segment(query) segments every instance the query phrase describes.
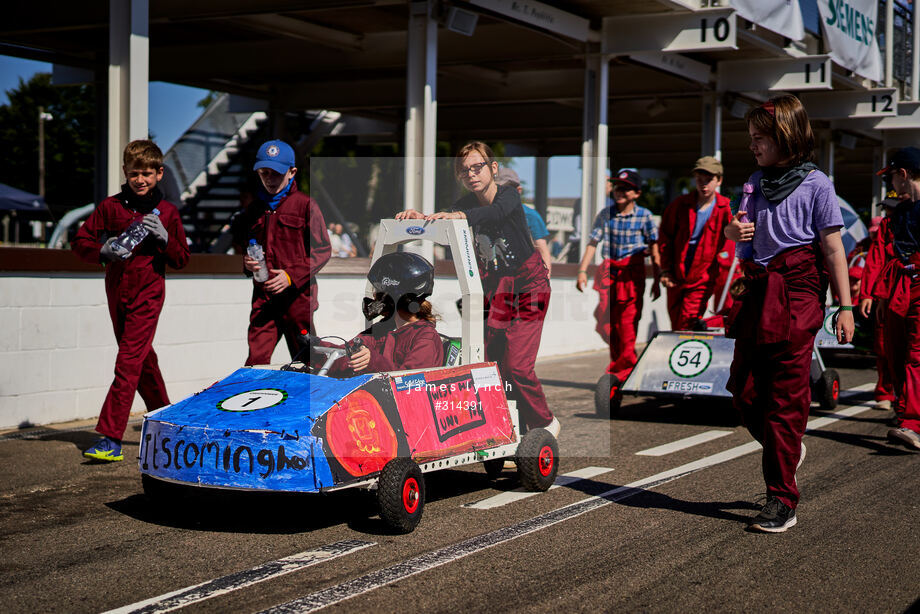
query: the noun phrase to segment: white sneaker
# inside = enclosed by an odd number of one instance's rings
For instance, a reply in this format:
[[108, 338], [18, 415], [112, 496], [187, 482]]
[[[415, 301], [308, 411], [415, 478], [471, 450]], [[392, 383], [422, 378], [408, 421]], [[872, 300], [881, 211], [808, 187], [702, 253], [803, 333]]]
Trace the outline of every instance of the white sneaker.
[[798, 462], [796, 467], [796, 471], [800, 468], [804, 461], [806, 456], [806, 447], [803, 441], [801, 444], [801, 449], [800, 458]]
[[875, 408], [879, 410], [892, 410], [892, 404], [891, 400], [887, 400], [876, 401]]
[[909, 448], [912, 448], [920, 450], [920, 434], [906, 427], [901, 427], [889, 430], [887, 436], [890, 441], [902, 444]]
[[547, 425], [543, 428], [546, 430], [556, 438], [558, 438], [561, 429], [561, 425], [557, 418], [553, 417], [552, 421]]

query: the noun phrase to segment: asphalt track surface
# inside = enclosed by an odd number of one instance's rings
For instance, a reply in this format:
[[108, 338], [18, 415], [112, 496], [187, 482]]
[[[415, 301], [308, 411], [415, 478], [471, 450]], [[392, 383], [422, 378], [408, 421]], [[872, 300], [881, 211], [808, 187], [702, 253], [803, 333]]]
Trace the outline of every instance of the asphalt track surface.
[[[617, 420], [600, 420], [593, 413], [593, 385], [606, 364], [603, 352], [543, 362], [537, 366], [551, 405], [562, 421], [560, 487], [531, 497], [517, 491], [513, 468], [491, 483], [479, 466], [427, 474], [427, 501], [423, 521], [410, 536], [388, 533], [364, 492], [350, 491], [328, 496], [260, 495], [231, 492], [200, 494], [158, 505], [145, 497], [135, 461], [140, 424], [129, 425], [125, 462], [107, 465], [85, 463], [79, 452], [96, 438], [88, 422], [0, 434], [0, 602], [6, 612], [182, 611], [187, 612], [599, 611], [648, 612], [724, 611], [906, 612], [920, 610], [920, 455], [886, 442], [888, 412], [873, 408], [871, 393], [855, 391], [831, 414], [812, 409], [813, 429], [806, 434], [807, 457], [797, 476], [802, 494], [797, 526], [778, 536], [744, 532], [745, 520], [756, 512], [763, 493], [759, 452], [730, 410], [718, 404], [628, 398]], [[869, 361], [837, 360], [844, 388], [866, 390], [874, 375]]]

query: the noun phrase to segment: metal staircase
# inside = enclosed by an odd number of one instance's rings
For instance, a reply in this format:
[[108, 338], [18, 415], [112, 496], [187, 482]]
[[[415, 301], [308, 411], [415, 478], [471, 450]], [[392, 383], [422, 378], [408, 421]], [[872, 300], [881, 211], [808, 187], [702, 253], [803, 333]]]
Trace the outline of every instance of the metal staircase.
[[[220, 94], [165, 155], [164, 161], [174, 173], [182, 194], [181, 216], [193, 251], [202, 252], [212, 251], [234, 212], [240, 208], [240, 192], [251, 182], [251, 161], [259, 144], [267, 137], [267, 114], [263, 112], [234, 113], [229, 110], [229, 94]], [[218, 251], [226, 251], [222, 241]]]

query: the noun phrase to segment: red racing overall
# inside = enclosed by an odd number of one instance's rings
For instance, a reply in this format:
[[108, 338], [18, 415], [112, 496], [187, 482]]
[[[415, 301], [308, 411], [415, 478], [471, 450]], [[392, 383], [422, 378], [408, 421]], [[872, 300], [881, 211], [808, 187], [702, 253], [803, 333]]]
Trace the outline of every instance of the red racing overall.
[[888, 260], [873, 289], [873, 296], [885, 299], [887, 303], [884, 330], [888, 362], [893, 381], [893, 387], [897, 398], [894, 404], [894, 409], [900, 420], [900, 425], [920, 434], [920, 274], [920, 253], [915, 252], [911, 257], [909, 264], [905, 266], [896, 256]]
[[677, 285], [667, 289], [667, 304], [672, 330], [687, 330], [693, 321], [703, 317], [708, 302], [713, 293], [720, 274], [719, 253], [725, 250], [726, 240], [723, 231], [732, 218], [729, 198], [717, 193], [713, 208], [700, 236], [688, 268], [687, 258], [691, 237], [697, 218], [697, 192], [693, 191], [674, 200], [665, 210], [659, 230], [659, 242], [662, 272], [668, 272]]
[[485, 277], [483, 283], [486, 289], [484, 301], [488, 314], [485, 330], [485, 349], [487, 360], [496, 361], [504, 381], [512, 383], [509, 397], [519, 401], [519, 406], [530, 408], [532, 412], [521, 415], [531, 428], [543, 426], [554, 418], [549, 408], [540, 382], [535, 372], [535, 363], [541, 339], [544, 322], [548, 309], [551, 291], [546, 267], [538, 251], [534, 250], [513, 275], [500, 277], [497, 281]]
[[611, 361], [606, 372], [615, 375], [621, 384], [626, 381], [637, 361], [635, 345], [639, 322], [643, 309], [645, 285], [645, 252], [641, 251], [622, 259], [605, 259], [596, 271], [593, 288], [599, 293], [599, 302], [594, 314], [597, 323], [596, 330], [609, 346]]
[[[370, 363], [361, 373], [368, 373], [440, 367], [444, 365], [443, 343], [436, 329], [435, 324], [424, 319], [420, 319], [390, 331], [380, 338], [369, 334], [358, 335], [370, 352]], [[348, 370], [348, 358], [344, 357], [336, 361], [330, 369], [330, 373], [340, 373]], [[330, 347], [340, 347], [323, 341], [322, 345]]]
[[318, 306], [315, 275], [329, 261], [331, 249], [323, 217], [316, 202], [298, 190], [296, 183], [273, 211], [261, 201], [255, 201], [250, 207], [256, 207], [257, 217], [250, 222], [249, 237], [257, 240], [263, 247], [268, 268], [285, 270], [292, 284], [279, 294], [271, 295], [264, 291], [262, 283], [254, 282], [248, 337], [249, 353], [245, 365], [268, 364], [281, 335], [285, 338], [292, 357], [296, 355], [299, 345], [297, 338], [302, 329], [315, 334], [313, 315]]
[[[886, 217], [881, 220], [875, 239], [872, 243], [866, 256], [860, 285], [859, 302], [868, 298], [873, 298], [873, 289], [887, 260], [894, 257], [889, 227], [890, 218]], [[889, 400], [893, 402], [895, 398], [893, 380], [886, 349], [885, 326], [887, 308], [885, 299], [876, 300], [876, 305], [874, 309], [874, 349], [876, 356], [876, 365], [878, 376], [874, 394], [875, 401]]]
[[733, 395], [733, 401], [750, 433], [764, 448], [762, 462], [768, 497], [775, 497], [794, 509], [800, 499], [795, 477], [811, 401], [810, 367], [815, 336], [823, 322], [823, 304], [828, 281], [819, 244], [789, 248], [773, 258], [765, 268], [747, 260], [744, 264], [746, 292], [736, 299], [731, 316], [732, 326], [728, 335], [736, 339], [729, 381], [726, 387]]
[[[148, 411], [170, 404], [152, 343], [165, 296], [165, 268], [167, 264], [175, 269], [181, 269], [187, 264], [190, 255], [183, 226], [176, 207], [164, 199], [154, 206], [160, 210], [160, 218], [168, 233], [168, 240], [165, 246], [149, 235], [136, 249], [132, 257], [124, 261], [107, 263], [105, 273], [105, 284], [108, 306], [118, 347], [114, 379], [105, 398], [96, 428], [100, 434], [118, 440], [123, 439], [135, 393], [139, 393]], [[100, 262], [100, 252], [105, 236], [116, 237], [134, 221], [150, 211], [141, 212], [130, 209], [118, 195], [103, 200], [80, 228], [71, 246], [81, 259], [94, 263]]]

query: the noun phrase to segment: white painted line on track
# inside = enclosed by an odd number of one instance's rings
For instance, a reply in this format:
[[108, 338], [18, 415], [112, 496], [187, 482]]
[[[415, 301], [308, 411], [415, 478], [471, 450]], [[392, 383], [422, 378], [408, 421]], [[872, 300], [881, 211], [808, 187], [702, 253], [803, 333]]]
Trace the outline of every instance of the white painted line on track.
[[[705, 468], [737, 458], [761, 449], [760, 444], [754, 441], [637, 481], [515, 524], [480, 535], [441, 549], [429, 552], [385, 568], [265, 610], [259, 614], [280, 614], [313, 612], [440, 566], [554, 525], [691, 474]], [[858, 405], [841, 411], [838, 418], [827, 417], [831, 422], [875, 408], [869, 405]]]
[[[516, 488], [473, 503], [463, 505], [464, 508], [485, 510], [499, 507], [531, 497], [542, 493], [526, 491], [522, 488]], [[558, 476], [550, 490], [564, 486], [613, 471], [611, 468], [597, 467], [587, 467]]]
[[736, 431], [718, 430], [711, 430], [699, 434], [655, 447], [637, 452], [636, 455], [651, 456], [662, 456], [729, 435]]
[[270, 562], [248, 570], [229, 575], [109, 611], [103, 614], [143, 614], [167, 612], [253, 585], [260, 582], [278, 577], [373, 546], [376, 543], [357, 540], [345, 540]]

